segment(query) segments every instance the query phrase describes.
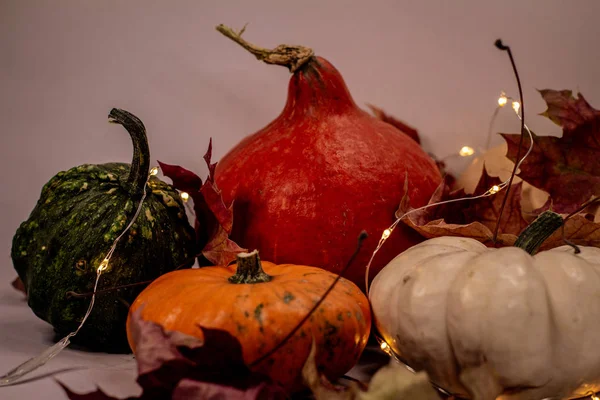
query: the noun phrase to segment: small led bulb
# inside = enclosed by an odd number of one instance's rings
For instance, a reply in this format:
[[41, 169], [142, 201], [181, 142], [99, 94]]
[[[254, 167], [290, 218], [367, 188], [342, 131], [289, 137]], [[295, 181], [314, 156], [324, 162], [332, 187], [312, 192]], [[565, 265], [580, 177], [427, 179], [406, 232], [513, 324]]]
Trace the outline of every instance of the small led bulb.
[[460, 156], [465, 157], [470, 156], [474, 154], [474, 149], [468, 146], [464, 146], [460, 149], [459, 154]]
[[500, 107], [504, 107], [507, 104], [508, 100], [508, 99], [504, 93], [502, 93], [498, 99], [498, 104]]
[[385, 342], [381, 342], [380, 346], [383, 351], [387, 351], [389, 347], [389, 345]]
[[517, 101], [513, 101], [512, 103], [512, 107], [516, 114], [517, 113], [518, 115], [520, 107], [520, 103]]
[[108, 268], [109, 260], [106, 258], [105, 258], [98, 267], [97, 271], [100, 272], [101, 272], [107, 269]]
[[180, 195], [183, 201], [186, 202], [189, 200], [189, 194], [186, 192], [181, 192]]
[[383, 232], [382, 237], [383, 239], [387, 239], [390, 236], [391, 232], [389, 229], [385, 229]]
[[490, 189], [490, 193], [494, 194], [499, 192], [501, 188], [497, 185], [495, 185]]
[[600, 398], [597, 393], [591, 395], [591, 400], [600, 400]]
[[154, 176], [158, 174], [159, 168], [157, 167], [153, 167], [150, 171], [150, 175]]

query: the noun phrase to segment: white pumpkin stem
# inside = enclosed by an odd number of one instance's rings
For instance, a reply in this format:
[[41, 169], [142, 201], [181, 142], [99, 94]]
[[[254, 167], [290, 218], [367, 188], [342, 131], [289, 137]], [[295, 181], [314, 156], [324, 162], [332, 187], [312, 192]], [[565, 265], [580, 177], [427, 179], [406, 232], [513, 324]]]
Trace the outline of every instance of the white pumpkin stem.
[[563, 218], [558, 214], [552, 211], [546, 211], [539, 215], [537, 219], [532, 222], [519, 236], [513, 245], [522, 249], [532, 255], [536, 253], [545, 240], [549, 237], [559, 228], [563, 225]]
[[249, 253], [241, 253], [237, 254], [237, 273], [229, 278], [229, 282], [237, 284], [250, 284], [268, 282], [272, 280], [271, 276], [265, 273], [262, 267], [258, 251], [257, 249]]

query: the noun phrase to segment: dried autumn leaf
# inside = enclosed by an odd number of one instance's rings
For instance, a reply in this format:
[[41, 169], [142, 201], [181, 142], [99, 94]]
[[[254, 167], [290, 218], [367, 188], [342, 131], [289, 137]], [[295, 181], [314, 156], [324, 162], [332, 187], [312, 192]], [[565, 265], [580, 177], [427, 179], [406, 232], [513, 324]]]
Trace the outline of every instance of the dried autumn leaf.
[[319, 372], [316, 360], [317, 345], [315, 340], [313, 340], [309, 354], [304, 364], [302, 371], [303, 382], [311, 391], [316, 400], [352, 400], [356, 399], [359, 391], [358, 387], [352, 384], [350, 387], [342, 387], [334, 385], [323, 375]]
[[380, 108], [370, 104], [367, 104], [373, 113], [375, 117], [383, 121], [392, 125], [407, 135], [411, 138], [416, 142], [420, 144], [421, 143], [418, 131], [414, 128], [406, 124], [402, 121], [386, 113]]
[[[542, 114], [563, 128], [563, 137], [541, 136], [534, 135], [533, 150], [521, 165], [518, 176], [532, 185], [549, 193], [553, 203], [554, 212], [563, 213], [570, 213], [593, 196], [600, 196], [600, 112], [591, 107], [580, 93], [576, 99], [570, 91], [541, 90], [540, 92], [549, 109]], [[508, 145], [507, 157], [515, 162], [520, 138], [519, 134], [502, 134]], [[524, 141], [524, 148], [528, 148], [531, 142], [527, 137]]]
[[203, 157], [207, 165], [209, 171], [209, 175], [207, 179], [211, 181], [212, 182], [214, 182], [214, 176], [217, 164], [218, 163], [211, 163], [212, 153], [212, 138], [210, 138], [209, 141], [209, 145], [207, 151]]
[[220, 226], [217, 232], [213, 237], [206, 245], [202, 251], [202, 254], [209, 260], [216, 265], [228, 265], [231, 261], [235, 259], [238, 253], [247, 251], [246, 249], [242, 248], [229, 238], [229, 234]]
[[[594, 214], [584, 214], [580, 213], [573, 216], [567, 220], [564, 226], [564, 238], [577, 245], [586, 246], [600, 247], [600, 223], [594, 221]], [[542, 245], [540, 250], [546, 250], [565, 245], [562, 229], [557, 229]]]
[[22, 280], [18, 277], [17, 277], [11, 282], [11, 286], [18, 291], [19, 291], [25, 294], [26, 297], [27, 295], [27, 294], [25, 286]]
[[188, 193], [193, 201], [196, 220], [195, 225], [198, 249], [201, 249], [200, 253], [210, 262], [216, 265], [226, 265], [235, 259], [235, 255], [246, 250], [228, 238], [233, 226], [233, 204], [227, 206], [224, 202], [220, 191], [214, 182], [214, 173], [217, 163], [211, 163], [212, 149], [212, 138], [206, 153], [203, 157], [209, 170], [209, 175], [204, 183], [196, 174], [180, 166], [167, 164], [159, 162], [164, 175], [172, 179], [174, 187]]
[[174, 187], [181, 191], [192, 193], [199, 191], [202, 185], [202, 179], [192, 172], [180, 166], [163, 163], [158, 161], [160, 167], [163, 172], [163, 174], [171, 179]]
[[305, 364], [302, 373], [305, 384], [310, 388], [316, 400], [440, 400], [439, 395], [429, 382], [429, 378], [425, 372], [413, 373], [393, 360], [387, 365], [381, 368], [375, 373], [368, 386], [367, 390], [362, 390], [356, 383], [352, 382], [346, 387], [341, 387], [331, 384], [323, 375], [319, 373], [316, 364], [316, 347], [314, 343]]
[[[448, 179], [444, 180], [433, 194], [428, 204], [432, 204], [447, 201], [451, 202], [409, 213], [403, 221], [417, 231], [426, 238], [432, 238], [442, 236], [455, 236], [475, 238], [485, 244], [491, 245], [505, 191], [500, 192], [494, 195], [480, 198], [474, 198], [485, 193], [492, 187], [501, 183], [498, 178], [490, 177], [484, 167], [482, 175], [472, 196], [467, 196], [463, 190], [451, 192]], [[502, 215], [500, 219], [499, 233], [496, 242], [505, 245], [512, 245], [516, 239], [517, 235], [527, 226], [527, 221], [523, 218], [520, 205], [522, 183], [513, 184]], [[396, 213], [397, 217], [411, 210], [402, 205]], [[457, 201], [455, 200], [467, 198], [466, 200]], [[404, 200], [402, 204], [408, 204]]]
[[[500, 192], [492, 196], [466, 202], [467, 207], [463, 212], [466, 221], [479, 221], [491, 230], [495, 229], [499, 222], [499, 232], [506, 234], [518, 235], [529, 223], [523, 218], [521, 207], [522, 181], [511, 186], [502, 215], [500, 215], [500, 210], [506, 194], [506, 190]], [[479, 195], [488, 191], [489, 189], [502, 183], [498, 177], [490, 177], [484, 166], [484, 170], [473, 195]]]
[[203, 199], [211, 214], [216, 218], [216, 222], [218, 226], [222, 227], [227, 234], [230, 234], [233, 226], [233, 201], [228, 208], [225, 204], [220, 191], [212, 181], [207, 180], [200, 189]]
[[[141, 396], [128, 398], [142, 400], [158, 399], [189, 400], [216, 399], [253, 400], [261, 398], [276, 399], [285, 399], [284, 392], [270, 383], [267, 377], [251, 371], [243, 361], [242, 349], [238, 340], [224, 330], [202, 328], [203, 340], [177, 332], [166, 331], [155, 323], [142, 320], [138, 311], [132, 317], [132, 336], [136, 346], [136, 358], [138, 365], [138, 383], [143, 389]], [[99, 390], [85, 394], [75, 394], [63, 385], [67, 394], [71, 400], [115, 400]]]

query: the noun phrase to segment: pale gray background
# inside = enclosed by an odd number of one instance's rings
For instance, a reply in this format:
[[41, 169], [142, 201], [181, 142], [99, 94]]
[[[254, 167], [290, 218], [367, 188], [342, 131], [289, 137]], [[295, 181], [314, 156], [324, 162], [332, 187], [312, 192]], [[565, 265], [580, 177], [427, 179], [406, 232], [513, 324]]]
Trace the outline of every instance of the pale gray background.
[[[7, 285], [14, 275], [9, 255], [12, 234], [33, 208], [43, 184], [57, 172], [79, 164], [131, 160], [131, 147], [128, 136], [120, 127], [107, 124], [107, 112], [115, 105], [137, 114], [147, 125], [153, 160], [182, 164], [204, 176], [206, 171], [202, 157], [212, 135], [216, 160], [242, 137], [263, 127], [281, 111], [285, 100], [289, 73], [284, 68], [262, 64], [213, 29], [220, 22], [238, 28], [249, 22], [245, 38], [267, 48], [282, 43], [307, 45], [339, 67], [358, 104], [373, 103], [420, 129], [428, 150], [441, 157], [457, 150], [461, 145], [484, 146], [489, 119], [501, 90], [518, 95], [508, 57], [492, 45], [499, 36], [513, 48], [524, 85], [529, 125], [539, 133], [558, 133], [559, 129], [535, 115], [545, 109], [535, 88], [580, 89], [592, 104], [600, 109], [600, 0], [476, 1], [330, 1], [322, 0], [282, 1], [65, 1], [0, 0], [0, 94], [1, 148], [0, 308], [0, 373], [45, 347], [48, 328], [34, 317]], [[130, 381], [133, 374], [106, 369], [60, 375], [76, 388], [92, 389], [92, 379], [115, 393], [136, 390]], [[0, 399], [21, 398], [42, 389], [46, 398], [63, 398], [53, 381], [49, 380], [0, 390]], [[91, 358], [71, 350], [44, 368], [46, 372], [65, 366], [89, 364]], [[496, 130], [518, 131], [518, 122], [508, 110], [500, 116]], [[104, 365], [118, 365], [122, 358], [102, 358]]]

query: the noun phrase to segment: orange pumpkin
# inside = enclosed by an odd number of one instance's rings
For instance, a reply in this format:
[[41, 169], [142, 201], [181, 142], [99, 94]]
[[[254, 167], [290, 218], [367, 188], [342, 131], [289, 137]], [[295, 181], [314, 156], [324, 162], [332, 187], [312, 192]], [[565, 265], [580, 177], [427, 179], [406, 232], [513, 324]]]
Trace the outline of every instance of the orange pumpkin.
[[[237, 265], [180, 270], [168, 273], [155, 280], [139, 295], [130, 308], [130, 315], [139, 309], [142, 319], [160, 324], [167, 330], [174, 330], [202, 338], [202, 327], [223, 329], [236, 336], [242, 346], [245, 363], [251, 364], [279, 344], [309, 312], [337, 276], [317, 267], [284, 264], [280, 265], [260, 261], [258, 252], [238, 254]], [[345, 279], [341, 279], [320, 306], [286, 344], [265, 360], [252, 367], [255, 371], [265, 373], [284, 388], [291, 392], [302, 388], [301, 370], [308, 355], [314, 338], [317, 346], [317, 365], [328, 378], [337, 379], [355, 365], [366, 344], [370, 332], [371, 318], [368, 300], [355, 284]], [[129, 343], [135, 354], [135, 344], [132, 340], [130, 322], [128, 317], [127, 328]]]

